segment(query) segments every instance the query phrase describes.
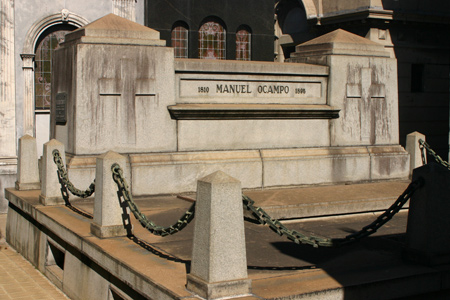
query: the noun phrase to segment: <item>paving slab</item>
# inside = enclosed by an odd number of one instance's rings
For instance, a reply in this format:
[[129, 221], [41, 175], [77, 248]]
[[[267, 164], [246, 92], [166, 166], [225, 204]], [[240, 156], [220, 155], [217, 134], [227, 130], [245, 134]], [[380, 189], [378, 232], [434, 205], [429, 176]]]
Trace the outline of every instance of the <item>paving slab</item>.
[[386, 182], [351, 184], [316, 186], [307, 186], [298, 188], [271, 189], [246, 191], [245, 194], [255, 201], [257, 205], [262, 207], [273, 217], [279, 219], [290, 219], [331, 215], [367, 212], [384, 210], [388, 207], [401, 195], [408, 185], [409, 181], [388, 181]]
[[[18, 253], [13, 249], [4, 241], [0, 239], [0, 299], [25, 299], [32, 300], [36, 299], [49, 300], [69, 300], [69, 298], [65, 295], [54, 285], [39, 271], [35, 268]], [[6, 226], [6, 214], [0, 214], [0, 232], [4, 234]]]

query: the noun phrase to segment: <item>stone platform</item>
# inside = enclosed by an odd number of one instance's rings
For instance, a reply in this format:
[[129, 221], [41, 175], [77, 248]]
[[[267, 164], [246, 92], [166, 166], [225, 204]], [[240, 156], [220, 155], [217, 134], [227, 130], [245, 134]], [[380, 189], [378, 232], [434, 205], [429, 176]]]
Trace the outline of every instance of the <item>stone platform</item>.
[[[90, 232], [91, 220], [78, 214], [64, 206], [41, 206], [38, 201], [39, 191], [18, 191], [7, 188], [6, 193], [10, 203], [7, 228], [8, 242], [67, 294], [72, 299], [150, 299], [200, 299], [186, 290], [186, 277], [189, 272], [192, 247], [193, 224], [188, 225], [183, 231], [174, 236], [164, 237], [153, 236], [131, 218], [134, 229], [134, 238], [124, 237], [101, 239], [94, 237]], [[323, 248], [315, 249], [309, 246], [297, 245], [273, 233], [268, 227], [245, 222], [248, 271], [249, 277], [252, 281], [252, 294], [239, 299], [429, 299], [448, 299], [450, 292], [450, 266], [428, 267], [402, 261], [403, 240], [406, 227], [407, 211], [403, 210], [375, 234], [361, 242], [340, 248]], [[353, 212], [360, 212], [371, 204], [357, 203], [365, 197], [373, 200], [368, 202], [386, 201], [386, 209], [405, 189], [408, 182], [386, 182], [367, 184], [314, 187], [244, 192], [271, 214], [290, 218], [299, 216], [304, 209], [303, 217], [323, 214], [329, 207], [352, 207]], [[290, 220], [283, 222], [287, 227], [302, 232], [337, 238], [343, 237], [360, 229], [375, 220], [377, 213], [367, 213], [339, 216]], [[167, 226], [174, 223], [190, 205], [190, 201], [174, 196], [134, 199], [145, 215], [159, 225]], [[73, 205], [89, 213], [93, 212], [93, 200], [73, 200]], [[295, 212], [289, 215], [280, 207], [284, 204]], [[302, 198], [303, 203], [295, 203]]]

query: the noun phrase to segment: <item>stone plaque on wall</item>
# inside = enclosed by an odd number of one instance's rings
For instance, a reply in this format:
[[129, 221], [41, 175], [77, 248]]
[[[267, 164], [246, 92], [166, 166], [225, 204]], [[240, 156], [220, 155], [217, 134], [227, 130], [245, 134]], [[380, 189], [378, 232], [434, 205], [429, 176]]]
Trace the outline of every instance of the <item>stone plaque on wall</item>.
[[200, 78], [204, 76], [195, 77], [184, 74], [178, 78], [178, 98], [181, 103], [197, 103], [201, 102], [224, 103], [255, 103], [266, 104], [270, 103], [289, 104], [326, 104], [326, 80], [323, 76], [314, 78], [308, 77], [294, 76], [290, 77], [284, 76], [247, 76], [237, 75], [232, 78], [221, 76], [214, 76], [217, 78]]
[[67, 93], [58, 93], [56, 96], [56, 103], [55, 108], [56, 106], [55, 114], [56, 124], [59, 125], [65, 125], [67, 122]]

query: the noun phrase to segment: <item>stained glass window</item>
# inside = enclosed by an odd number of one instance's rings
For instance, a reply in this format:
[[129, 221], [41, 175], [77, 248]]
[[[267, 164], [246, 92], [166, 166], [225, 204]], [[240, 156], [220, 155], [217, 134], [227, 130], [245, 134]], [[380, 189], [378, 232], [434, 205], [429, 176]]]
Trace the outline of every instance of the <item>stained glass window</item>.
[[52, 57], [55, 50], [59, 48], [60, 43], [64, 41], [64, 37], [66, 33], [71, 32], [66, 30], [62, 30], [58, 31], [54, 31], [43, 38], [37, 46], [35, 60], [35, 110], [45, 110], [50, 109], [51, 95], [51, 84], [52, 62]]
[[171, 36], [171, 44], [173, 48], [174, 46], [175, 56], [177, 58], [188, 58], [188, 31], [187, 26], [183, 25], [177, 25], [173, 28]]
[[246, 29], [241, 29], [236, 32], [236, 60], [244, 60], [248, 61], [251, 60], [251, 36], [250, 32]]
[[202, 59], [226, 59], [226, 32], [223, 26], [216, 22], [211, 21], [205, 23], [200, 27], [199, 34], [199, 57]]

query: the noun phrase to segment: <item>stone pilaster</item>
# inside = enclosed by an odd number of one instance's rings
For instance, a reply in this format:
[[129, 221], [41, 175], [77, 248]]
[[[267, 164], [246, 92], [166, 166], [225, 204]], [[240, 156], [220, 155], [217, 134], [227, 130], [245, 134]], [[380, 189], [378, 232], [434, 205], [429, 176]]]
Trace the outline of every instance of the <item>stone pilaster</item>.
[[112, 12], [117, 15], [132, 21], [135, 22], [136, 20], [136, 12], [135, 8], [136, 4], [136, 0], [112, 0]]
[[23, 118], [23, 129], [24, 133], [35, 137], [34, 128], [34, 92], [34, 60], [35, 54], [21, 54], [23, 65], [23, 74], [25, 86], [24, 85], [23, 105], [23, 109], [24, 113]]
[[2, 13], [0, 17], [0, 112], [0, 122], [2, 125], [2, 132], [0, 135], [0, 157], [16, 157], [15, 136], [15, 86], [14, 63], [14, 1], [10, 0], [1, 0], [0, 9]]
[[[1, 126], [0, 137], [0, 186], [5, 187], [13, 186], [16, 179], [17, 164], [16, 147], [15, 86], [15, 62], [14, 55], [15, 51], [14, 24], [14, 0], [0, 0], [0, 93], [0, 122]], [[4, 197], [4, 188], [0, 188], [0, 213], [5, 213], [8, 206], [8, 202]]]

